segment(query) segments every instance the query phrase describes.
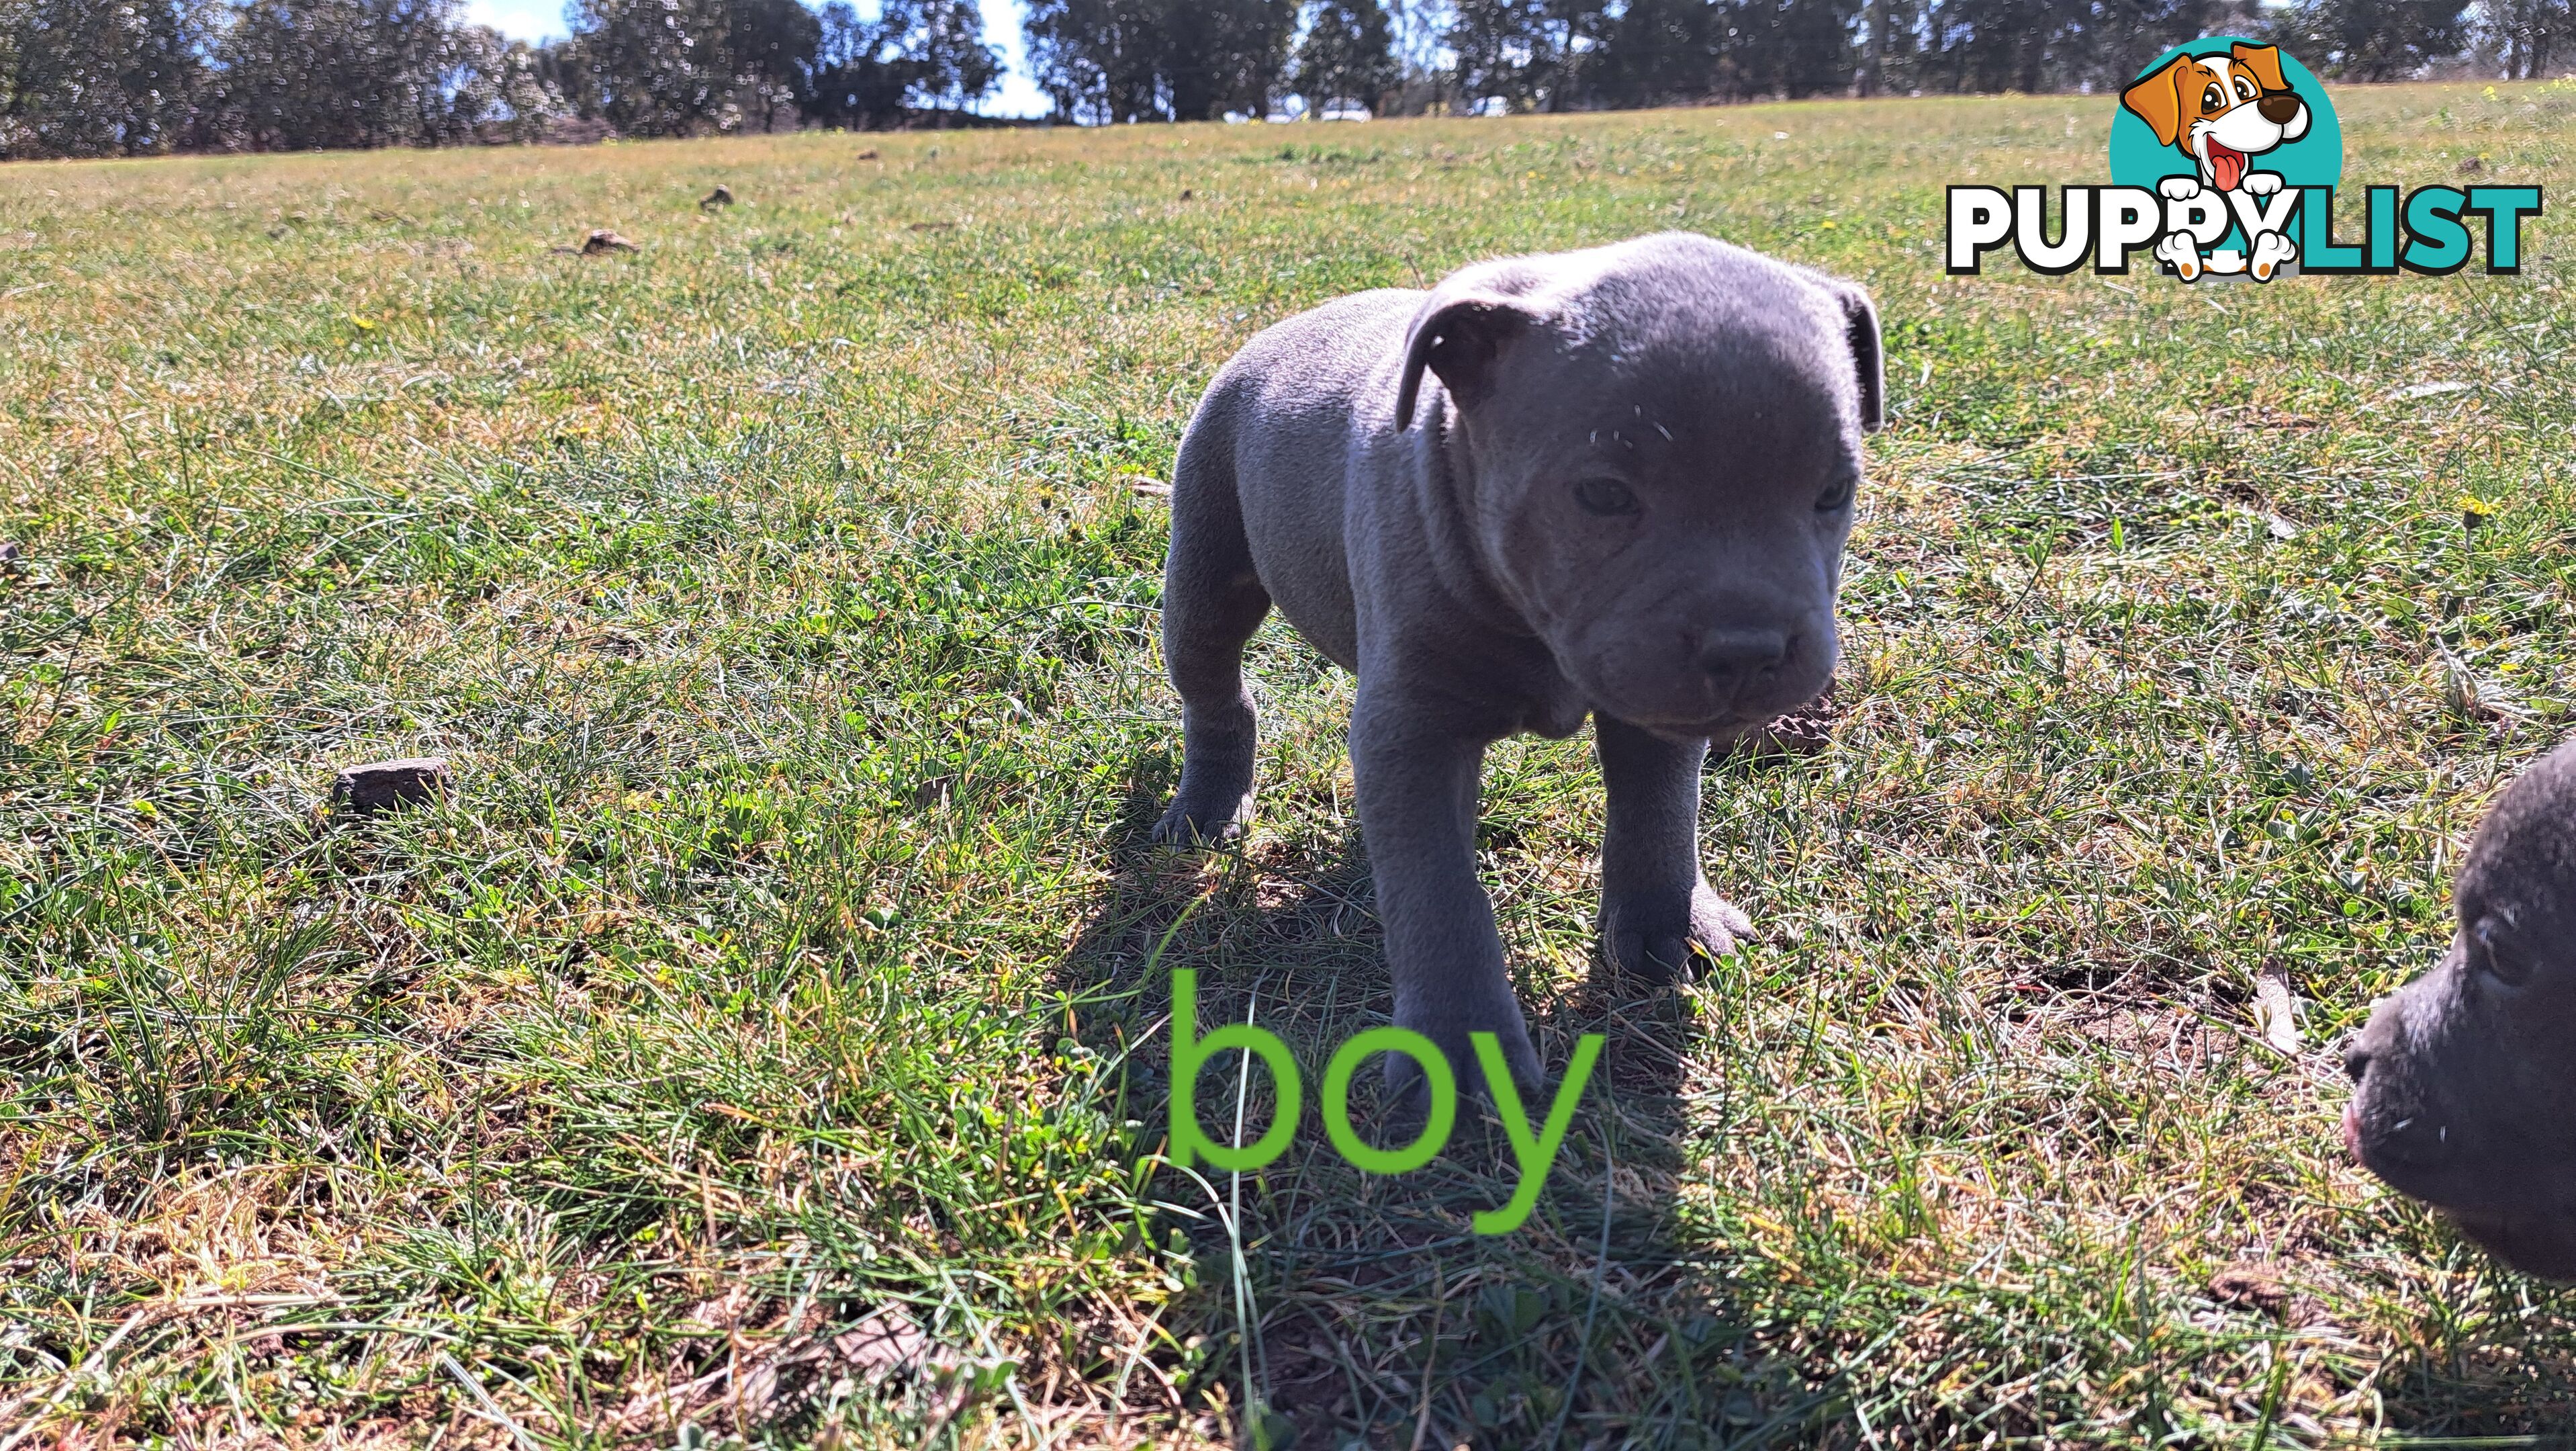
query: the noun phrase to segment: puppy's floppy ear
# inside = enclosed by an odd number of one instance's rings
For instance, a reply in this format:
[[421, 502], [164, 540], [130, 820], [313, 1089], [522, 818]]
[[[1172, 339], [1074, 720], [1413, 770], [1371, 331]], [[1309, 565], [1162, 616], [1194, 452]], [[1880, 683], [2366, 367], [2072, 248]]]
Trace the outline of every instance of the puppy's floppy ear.
[[1852, 356], [1859, 387], [1860, 418], [1864, 432], [1876, 432], [1884, 426], [1884, 371], [1879, 320], [1872, 300], [1861, 288], [1837, 281], [1834, 290], [1844, 315], [1847, 341]]
[[2290, 89], [2281, 66], [2278, 47], [2269, 45], [2251, 45], [2239, 42], [2231, 46], [2231, 58], [2252, 73], [2263, 90], [2276, 92]]
[[1523, 303], [1493, 294], [1442, 295], [1434, 293], [1409, 328], [1396, 412], [1398, 430], [1410, 428], [1425, 368], [1436, 374], [1462, 406], [1474, 406], [1490, 389], [1494, 366], [1504, 348], [1537, 325], [1540, 318]]
[[1846, 338], [1857, 380], [1860, 417], [1864, 432], [1876, 432], [1884, 426], [1884, 371], [1879, 320], [1871, 297], [1857, 285], [1814, 269], [1800, 267], [1795, 270], [1834, 299], [1843, 314]]
[[2122, 94], [2123, 106], [2149, 124], [2163, 145], [2173, 145], [2182, 134], [2184, 110], [2179, 73], [2192, 66], [2192, 58], [2179, 54], [2165, 66], [2136, 80]]

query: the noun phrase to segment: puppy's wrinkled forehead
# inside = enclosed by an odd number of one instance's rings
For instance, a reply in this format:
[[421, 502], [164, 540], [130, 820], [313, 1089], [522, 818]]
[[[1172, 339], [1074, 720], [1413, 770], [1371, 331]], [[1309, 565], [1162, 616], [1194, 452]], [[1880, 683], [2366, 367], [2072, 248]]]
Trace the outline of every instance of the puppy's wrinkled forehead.
[[2477, 916], [2493, 910], [2510, 914], [2524, 929], [2560, 942], [2576, 930], [2576, 749], [2562, 748], [2526, 771], [2503, 794], [2478, 829], [2455, 889], [2455, 904], [2465, 926], [2474, 926]]
[[1570, 328], [1572, 349], [1586, 365], [1569, 371], [1580, 382], [1571, 401], [1587, 427], [1634, 432], [1693, 452], [1713, 447], [1750, 451], [1781, 465], [1814, 464], [1858, 443], [1862, 405], [1841, 311], [1829, 297], [1805, 286], [1757, 286], [1725, 290], [1689, 285], [1697, 279], [1606, 276], [1582, 298]]
[[1857, 435], [1883, 425], [1885, 390], [1876, 310], [1864, 291], [1849, 283], [1696, 234], [1664, 233], [1586, 251], [1479, 263], [1449, 276], [1425, 301], [1409, 333], [1395, 422], [1408, 427], [1422, 369], [1432, 368], [1469, 410], [1509, 393], [1508, 404], [1485, 412], [1483, 426], [1521, 435], [1579, 421], [1589, 430], [1605, 412], [1661, 405], [1664, 424], [1724, 416], [1857, 442]]
[[1810, 289], [1779, 287], [1672, 299], [1614, 279], [1601, 290], [1613, 303], [1608, 341], [1621, 372], [1635, 385], [1671, 387], [1733, 411], [1790, 409], [1858, 422], [1859, 398], [1841, 313], [1828, 298]]

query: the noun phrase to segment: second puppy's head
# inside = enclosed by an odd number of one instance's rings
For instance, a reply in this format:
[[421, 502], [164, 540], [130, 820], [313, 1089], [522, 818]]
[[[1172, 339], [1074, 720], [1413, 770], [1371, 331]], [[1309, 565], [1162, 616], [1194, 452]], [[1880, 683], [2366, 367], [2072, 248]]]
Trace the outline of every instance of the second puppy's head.
[[2356, 1089], [2343, 1121], [2346, 1144], [2364, 1165], [2396, 1189], [2443, 1210], [2471, 1238], [2517, 1268], [2557, 1280], [2576, 1280], [2576, 1034], [2576, 744], [2568, 744], [2529, 769], [2504, 792], [2477, 830], [2454, 887], [2457, 927], [2450, 950], [2436, 968], [2381, 1001], [2345, 1051]]
[[1833, 608], [1863, 465], [1861, 436], [1884, 418], [1879, 326], [1872, 302], [1853, 285], [1700, 236], [1671, 233], [1581, 252], [1480, 263], [1447, 278], [1412, 322], [1397, 404], [1398, 428], [1412, 426], [1427, 370], [1444, 388], [1472, 464], [1468, 477], [1448, 481], [1488, 574], [1550, 648], [1561, 670], [1606, 714], [1671, 736], [1731, 736], [1813, 698], [1829, 681], [1839, 652]]

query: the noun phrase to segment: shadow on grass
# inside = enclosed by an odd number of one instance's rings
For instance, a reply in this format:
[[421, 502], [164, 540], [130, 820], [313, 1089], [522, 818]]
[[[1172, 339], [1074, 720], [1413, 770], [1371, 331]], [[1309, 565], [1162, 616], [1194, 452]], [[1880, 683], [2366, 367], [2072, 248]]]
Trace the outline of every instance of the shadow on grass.
[[2382, 1416], [2392, 1444], [2414, 1447], [2459, 1446], [2516, 1446], [2551, 1451], [2576, 1451], [2576, 1351], [2565, 1341], [2562, 1323], [2552, 1316], [2541, 1331], [2514, 1325], [2488, 1327], [2473, 1334], [2467, 1343], [2445, 1349], [2428, 1347], [2392, 1358], [2378, 1373]]
[[[1319, 1110], [1321, 1069], [1339, 1043], [1386, 1020], [1391, 994], [1356, 827], [1254, 835], [1228, 851], [1179, 854], [1148, 839], [1170, 787], [1171, 761], [1159, 755], [1136, 763], [1107, 851], [1111, 875], [1056, 974], [1061, 990], [1117, 1005], [1086, 1023], [1099, 1048], [1129, 1051], [1125, 1114], [1143, 1125], [1137, 1142], [1160, 1149], [1168, 1120], [1170, 969], [1197, 970], [1201, 1032], [1249, 1018], [1290, 1045], [1304, 1078], [1304, 1107], [1290, 1148], [1266, 1170], [1237, 1176], [1161, 1168], [1152, 1190], [1189, 1245], [1196, 1272], [1163, 1324], [1170, 1337], [1159, 1363], [1184, 1398], [1235, 1421], [1246, 1445], [1347, 1446], [1754, 1446], [1834, 1435], [1839, 1397], [1762, 1350], [1757, 1316], [1729, 1296], [1730, 1265], [1709, 1261], [1681, 1190], [1691, 1158], [1688, 1064], [1704, 1025], [1674, 993], [1626, 993], [1597, 977], [1571, 986], [1528, 981], [1521, 944], [1511, 944], [1523, 1005], [1555, 1090], [1580, 1034], [1605, 1034], [1605, 1052], [1532, 1216], [1509, 1234], [1477, 1235], [1470, 1216], [1508, 1201], [1519, 1172], [1498, 1121], [1465, 1103], [1447, 1152], [1420, 1171], [1391, 1177], [1362, 1174], [1329, 1145]], [[1195, 1103], [1211, 1137], [1251, 1142], [1271, 1122], [1272, 1084], [1229, 1051], [1203, 1069]], [[1354, 1081], [1352, 1118], [1366, 1135], [1379, 1116], [1374, 1070]]]

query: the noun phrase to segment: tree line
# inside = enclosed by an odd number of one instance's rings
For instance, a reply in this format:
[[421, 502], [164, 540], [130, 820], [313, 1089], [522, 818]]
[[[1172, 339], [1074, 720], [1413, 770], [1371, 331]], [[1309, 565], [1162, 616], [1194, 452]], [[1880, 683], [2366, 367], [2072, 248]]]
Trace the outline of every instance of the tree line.
[[2489, 75], [2544, 76], [2576, 60], [2576, 26], [2564, 0], [2402, 0], [2301, 0], [2285, 7], [2256, 0], [1029, 0], [1026, 27], [1034, 76], [1064, 118], [1087, 122], [1205, 119], [1262, 112], [1287, 93], [1309, 102], [1349, 101], [1383, 115], [1462, 110], [1560, 111], [1857, 94], [2118, 90], [2163, 48], [2213, 33], [2270, 38], [2328, 74], [2374, 82], [2408, 77], [2445, 62], [2471, 63]]
[[[1265, 115], [1288, 100], [1389, 114], [1592, 109], [1829, 95], [2116, 89], [2165, 46], [2214, 32], [2269, 36], [2326, 73], [2376, 82], [2463, 60], [2492, 75], [2545, 76], [2576, 61], [2576, 0], [2247, 0], [1027, 0], [1023, 21], [1033, 76], [1061, 119], [1089, 124]], [[571, 0], [567, 39], [534, 46], [461, 21], [461, 0], [0, 0], [0, 157], [144, 155], [177, 151], [429, 145], [957, 122], [996, 88], [1002, 71], [976, 0], [879, 0], [869, 15], [839, 0]]]
[[569, 38], [534, 46], [461, 21], [461, 0], [0, 0], [0, 158], [124, 156], [207, 150], [295, 150], [594, 138], [607, 132], [651, 137], [821, 125], [869, 129], [956, 115], [994, 89], [1001, 71], [975, 0], [884, 0], [866, 17], [844, 0], [813, 9], [797, 0], [572, 0]]

